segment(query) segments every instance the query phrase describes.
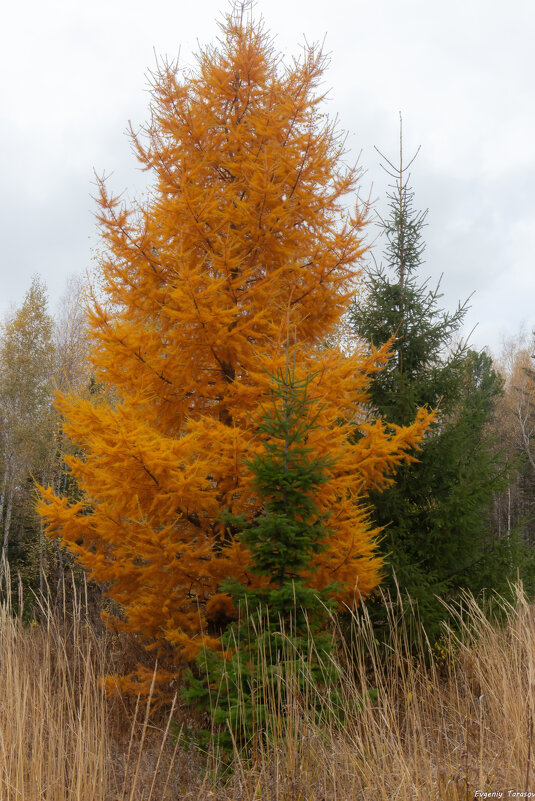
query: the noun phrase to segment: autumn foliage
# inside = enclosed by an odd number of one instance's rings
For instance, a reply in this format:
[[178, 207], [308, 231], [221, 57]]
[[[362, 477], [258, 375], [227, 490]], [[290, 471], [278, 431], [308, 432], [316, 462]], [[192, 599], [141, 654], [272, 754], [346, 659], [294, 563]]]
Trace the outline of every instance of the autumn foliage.
[[297, 378], [314, 375], [308, 390], [319, 416], [306, 446], [319, 457], [329, 454], [328, 476], [315, 497], [320, 514], [329, 513], [330, 539], [302, 578], [318, 590], [336, 582], [338, 602], [351, 604], [377, 587], [381, 568], [366, 510], [366, 492], [388, 485], [399, 462], [407, 460], [429, 424], [429, 413], [422, 411], [414, 424], [400, 428], [366, 416], [369, 377], [387, 361], [387, 349], [349, 354], [329, 344], [358, 284], [364, 219], [359, 207], [347, 212], [348, 201], [355, 193], [358, 173], [344, 164], [344, 139], [323, 112], [318, 87], [325, 64], [320, 51], [306, 47], [301, 58], [284, 67], [265, 32], [238, 9], [228, 15], [218, 44], [199, 53], [196, 69], [186, 74], [167, 64], [154, 75], [150, 124], [132, 138], [141, 165], [153, 175], [152, 191], [145, 200], [128, 208], [100, 183], [99, 214], [105, 251], [89, 315], [95, 380], [106, 389], [85, 400], [71, 393], [58, 396], [57, 406], [77, 453], [68, 460], [84, 499], [75, 503], [45, 490], [39, 507], [51, 535], [59, 537], [125, 612], [119, 625], [141, 636], [177, 664], [194, 658], [201, 643], [217, 648], [220, 621], [232, 613], [231, 598], [219, 590], [228, 577], [251, 586], [263, 579], [250, 572], [248, 548], [221, 522], [224, 513], [255, 518], [262, 506], [245, 462], [263, 451], [266, 439], [255, 424], [271, 380], [285, 364], [287, 332], [298, 344]]

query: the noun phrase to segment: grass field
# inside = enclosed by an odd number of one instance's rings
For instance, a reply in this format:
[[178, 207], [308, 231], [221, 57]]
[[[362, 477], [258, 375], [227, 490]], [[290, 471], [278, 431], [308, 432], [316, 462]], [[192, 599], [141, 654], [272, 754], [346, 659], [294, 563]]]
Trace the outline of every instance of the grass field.
[[445, 638], [442, 649], [431, 651], [423, 641], [419, 657], [402, 657], [407, 634], [402, 624], [390, 621], [393, 647], [389, 657], [380, 656], [365, 613], [354, 620], [353, 655], [341, 654], [345, 677], [338, 687], [344, 725], [337, 724], [328, 694], [319, 698], [313, 720], [298, 694], [288, 691], [284, 709], [276, 705], [269, 738], [257, 737], [252, 759], [235, 752], [231, 771], [221, 772], [215, 747], [204, 754], [185, 746], [179, 730], [188, 726], [188, 712], [179, 707], [149, 715], [146, 699], [124, 704], [106, 699], [99, 681], [117, 655], [117, 643], [88, 625], [82, 604], [71, 615], [44, 610], [39, 624], [25, 625], [5, 607], [0, 611], [0, 800], [7, 801], [161, 801], [168, 799], [239, 801], [336, 801], [394, 799], [474, 799], [478, 793], [521, 792], [535, 789], [533, 743], [535, 684], [535, 610], [518, 590], [515, 604], [502, 602], [502, 625], [490, 623], [477, 602], [467, 599], [461, 623], [462, 636]]

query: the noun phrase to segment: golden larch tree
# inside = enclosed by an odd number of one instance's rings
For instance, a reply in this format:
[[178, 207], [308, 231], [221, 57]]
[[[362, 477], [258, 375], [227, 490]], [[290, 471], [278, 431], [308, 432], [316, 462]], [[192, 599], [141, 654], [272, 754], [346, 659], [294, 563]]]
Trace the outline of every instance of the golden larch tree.
[[196, 69], [184, 74], [166, 63], [154, 76], [150, 124], [132, 138], [141, 165], [153, 175], [152, 191], [143, 202], [128, 208], [100, 182], [99, 215], [106, 255], [101, 259], [99, 291], [93, 294], [89, 315], [94, 375], [109, 391], [86, 399], [63, 393], [56, 401], [68, 434], [79, 450], [68, 462], [84, 498], [76, 504], [46, 489], [39, 506], [51, 536], [58, 536], [124, 611], [120, 626], [143, 636], [161, 656], [168, 655], [177, 664], [194, 658], [201, 643], [218, 647], [213, 620], [229, 611], [230, 599], [218, 590], [225, 577], [254, 582], [246, 547], [220, 522], [224, 511], [253, 517], [261, 506], [243, 461], [262, 450], [255, 419], [274, 376], [286, 360], [288, 329], [297, 343], [297, 376], [314, 374], [309, 391], [318, 398], [319, 420], [307, 445], [319, 455], [329, 453], [334, 463], [317, 499], [319, 509], [330, 514], [331, 539], [306, 578], [318, 589], [336, 582], [339, 601], [351, 604], [370, 593], [380, 580], [380, 566], [366, 509], [366, 492], [388, 485], [399, 462], [407, 460], [428, 426], [429, 414], [423, 410], [412, 426], [398, 427], [365, 417], [366, 389], [370, 375], [387, 361], [386, 349], [365, 355], [327, 346], [358, 285], [364, 218], [358, 207], [347, 212], [347, 200], [355, 193], [358, 173], [344, 164], [344, 139], [324, 112], [318, 88], [325, 64], [321, 51], [306, 47], [301, 58], [285, 67], [266, 33], [238, 7], [226, 17], [218, 44], [199, 53]]

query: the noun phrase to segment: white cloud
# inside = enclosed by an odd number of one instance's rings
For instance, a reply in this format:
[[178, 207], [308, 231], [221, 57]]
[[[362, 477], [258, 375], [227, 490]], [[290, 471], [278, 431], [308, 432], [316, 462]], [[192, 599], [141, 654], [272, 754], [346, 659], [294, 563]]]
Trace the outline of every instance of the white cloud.
[[[535, 169], [535, 99], [532, 38], [535, 20], [535, 7], [526, 0], [497, 4], [481, 0], [430, 3], [426, 0], [391, 0], [290, 3], [274, 0], [256, 4], [285, 54], [295, 54], [302, 42], [326, 39], [326, 48], [332, 55], [325, 87], [332, 87], [327, 108], [349, 132], [348, 143], [367, 171], [363, 184], [364, 195], [373, 181], [375, 195], [384, 193], [385, 183], [373, 145], [394, 156], [396, 150], [398, 109], [404, 113], [407, 153], [422, 143], [422, 152], [413, 169], [417, 205], [430, 208], [426, 273], [436, 276], [443, 272], [444, 302], [452, 303], [476, 290], [470, 322], [480, 321], [476, 342], [496, 346], [501, 328], [514, 331], [522, 318], [529, 320], [535, 282], [533, 265], [535, 206], [531, 196]], [[174, 57], [181, 48], [182, 63], [192, 63], [197, 44], [213, 41], [226, 2], [178, 3], [174, 0], [154, 0], [150, 7], [140, 0], [95, 0], [90, 4], [69, 0], [12, 4], [4, 12], [0, 66], [4, 79], [0, 119], [1, 219], [0, 306], [20, 301], [33, 272], [40, 271], [54, 296], [60, 295], [66, 274], [85, 269], [90, 261], [95, 227], [91, 212], [92, 170], [114, 172], [112, 186], [119, 191], [127, 187], [132, 195], [144, 185], [124, 134], [129, 119], [139, 125], [147, 116], [148, 95], [145, 74], [154, 64], [154, 52]]]

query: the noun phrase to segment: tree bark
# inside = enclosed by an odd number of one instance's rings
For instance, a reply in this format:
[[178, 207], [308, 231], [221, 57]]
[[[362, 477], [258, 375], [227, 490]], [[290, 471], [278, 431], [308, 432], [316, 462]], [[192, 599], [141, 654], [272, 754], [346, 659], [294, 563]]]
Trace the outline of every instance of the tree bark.
[[6, 464], [4, 472], [1, 494], [0, 495], [0, 526], [3, 520], [5, 499], [5, 495], [7, 486], [8, 474], [8, 468]]
[[5, 577], [7, 562], [7, 553], [9, 542], [9, 538], [11, 522], [13, 499], [14, 491], [12, 486], [10, 486], [7, 499], [7, 505], [3, 528], [3, 540], [0, 564], [0, 588]]

